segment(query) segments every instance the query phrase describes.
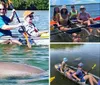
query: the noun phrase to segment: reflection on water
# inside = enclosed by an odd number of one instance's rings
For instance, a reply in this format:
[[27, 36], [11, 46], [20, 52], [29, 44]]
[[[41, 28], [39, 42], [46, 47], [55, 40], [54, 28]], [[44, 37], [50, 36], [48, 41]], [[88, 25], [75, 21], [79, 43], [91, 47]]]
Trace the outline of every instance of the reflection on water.
[[[100, 77], [100, 62], [99, 64], [100, 60], [100, 44], [83, 44], [79, 45], [81, 44], [77, 45], [79, 44], [76, 45], [72, 44], [60, 45], [54, 44], [56, 45], [51, 45], [51, 54], [50, 56], [51, 60], [50, 58], [51, 62], [51, 76], [56, 76], [56, 79], [50, 84], [53, 85], [58, 85], [58, 84], [59, 83], [59, 85], [66, 85], [65, 84], [65, 83], [69, 85], [78, 85], [74, 83], [67, 79], [55, 70], [54, 65], [58, 63], [61, 63], [64, 57], [67, 57], [68, 58], [68, 62], [67, 62], [68, 64], [74, 66], [78, 66], [76, 65], [80, 62], [83, 62], [84, 64], [84, 68], [87, 72], [95, 63], [97, 65], [94, 70], [91, 71], [92, 74], [96, 74], [95, 75]], [[58, 81], [59, 81], [61, 82], [56, 83]]]
[[[46, 71], [47, 72], [46, 76], [47, 74], [46, 78], [45, 76], [37, 78], [37, 79], [35, 78], [34, 80], [33, 76], [29, 78], [22, 78], [24, 79], [16, 78], [4, 79], [0, 79], [0, 85], [9, 85], [7, 84], [11, 85], [16, 84], [14, 85], [34, 85], [32, 84], [37, 85], [48, 85], [48, 54], [49, 56], [48, 46], [32, 46], [32, 49], [29, 49], [29, 48], [25, 46], [11, 45], [0, 45], [0, 62], [14, 62], [18, 63], [25, 64], [32, 66], [35, 66], [40, 68]], [[36, 82], [33, 82], [34, 81]], [[24, 84], [23, 83], [24, 81]], [[21, 83], [23, 84], [20, 84]]]
[[66, 49], [66, 46], [68, 48], [72, 48], [70, 49], [77, 47], [77, 46], [79, 47], [84, 44], [58, 44], [60, 45], [56, 44], [52, 44], [49, 46], [53, 49], [58, 49], [56, 48], [61, 49]]

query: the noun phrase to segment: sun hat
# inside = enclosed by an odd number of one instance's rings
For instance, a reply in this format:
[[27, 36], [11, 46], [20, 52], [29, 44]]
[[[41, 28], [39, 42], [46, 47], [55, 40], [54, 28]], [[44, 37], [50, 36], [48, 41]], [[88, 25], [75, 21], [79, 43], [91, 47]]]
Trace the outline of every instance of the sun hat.
[[83, 67], [84, 64], [83, 63], [79, 63], [78, 65], [79, 67]]
[[80, 6], [80, 9], [85, 9], [85, 6], [81, 5], [83, 6]]
[[63, 9], [67, 9], [66, 5], [64, 5], [61, 7], [61, 11]]
[[35, 13], [33, 12], [28, 10], [26, 11], [25, 11], [23, 15], [24, 17], [25, 18], [31, 14]]
[[67, 58], [63, 58], [63, 61], [66, 62], [69, 60]]

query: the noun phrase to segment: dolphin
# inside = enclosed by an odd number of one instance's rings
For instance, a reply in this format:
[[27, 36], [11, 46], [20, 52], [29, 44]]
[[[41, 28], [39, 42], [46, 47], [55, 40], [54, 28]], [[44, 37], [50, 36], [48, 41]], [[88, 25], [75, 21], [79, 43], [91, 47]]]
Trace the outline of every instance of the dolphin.
[[23, 78], [28, 76], [37, 75], [41, 74], [45, 72], [44, 70], [37, 67], [24, 64], [17, 63], [7, 62], [0, 62], [0, 78], [14, 77], [23, 77]]

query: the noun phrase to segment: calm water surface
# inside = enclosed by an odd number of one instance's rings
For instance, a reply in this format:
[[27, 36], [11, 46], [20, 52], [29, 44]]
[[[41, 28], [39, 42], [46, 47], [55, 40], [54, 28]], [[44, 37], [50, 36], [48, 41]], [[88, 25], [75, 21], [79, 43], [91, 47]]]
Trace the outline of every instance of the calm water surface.
[[55, 64], [60, 63], [61, 63], [64, 57], [67, 57], [68, 58], [68, 62], [67, 62], [68, 64], [73, 66], [77, 66], [78, 63], [83, 62], [84, 64], [84, 68], [87, 72], [95, 63], [97, 65], [94, 70], [93, 70], [90, 72], [94, 74], [99, 77], [100, 77], [100, 44], [76, 44], [78, 45], [70, 44], [65, 45], [59, 44], [60, 45], [54, 44], [51, 45], [51, 50], [50, 55], [51, 53], [50, 57], [51, 65], [50, 69], [51, 67], [51, 76], [55, 76], [57, 78], [50, 84], [53, 85], [66, 85], [64, 84], [69, 85], [78, 85], [74, 83], [68, 79], [63, 76], [58, 72], [56, 70], [54, 67]]

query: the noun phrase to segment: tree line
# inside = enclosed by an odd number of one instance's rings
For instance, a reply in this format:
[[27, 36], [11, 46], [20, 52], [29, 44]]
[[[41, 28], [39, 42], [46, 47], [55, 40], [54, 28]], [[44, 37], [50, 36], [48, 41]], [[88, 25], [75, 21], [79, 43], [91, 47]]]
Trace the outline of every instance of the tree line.
[[[11, 0], [13, 5], [14, 5], [14, 8], [18, 10], [28, 10], [26, 9], [31, 10], [48, 10], [49, 8], [49, 0]], [[10, 9], [10, 8], [11, 7], [7, 8]]]

